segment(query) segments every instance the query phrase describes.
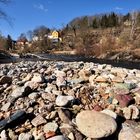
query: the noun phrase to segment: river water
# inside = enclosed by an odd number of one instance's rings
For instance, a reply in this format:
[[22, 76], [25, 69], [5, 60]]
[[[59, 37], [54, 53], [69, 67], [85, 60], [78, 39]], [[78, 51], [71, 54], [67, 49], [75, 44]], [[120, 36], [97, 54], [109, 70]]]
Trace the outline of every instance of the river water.
[[78, 61], [77, 62], [81, 61], [86, 62], [92, 62], [102, 64], [110, 64], [115, 67], [119, 67], [133, 69], [140, 69], [140, 62], [136, 62], [122, 61], [109, 60], [103, 59], [99, 59], [92, 57], [80, 56], [72, 55], [68, 55], [56, 54], [58, 55], [54, 54], [40, 54], [38, 55], [49, 60], [63, 61], [70, 62], [74, 62]]
[[0, 61], [0, 63], [18, 62], [23, 61], [42, 61], [46, 60], [51, 61], [60, 61], [73, 62], [77, 62], [81, 61], [86, 62], [90, 62], [102, 64], [109, 64], [115, 67], [119, 67], [133, 69], [140, 69], [140, 62], [136, 62], [122, 61], [109, 60], [103, 59], [99, 59], [92, 57], [80, 56], [74, 55], [70, 55], [54, 54], [46, 54], [42, 53], [44, 54], [40, 54], [34, 55], [32, 57], [32, 54], [27, 56], [28, 55], [24, 56], [23, 56], [19, 58], [15, 58], [12, 60], [8, 59]]

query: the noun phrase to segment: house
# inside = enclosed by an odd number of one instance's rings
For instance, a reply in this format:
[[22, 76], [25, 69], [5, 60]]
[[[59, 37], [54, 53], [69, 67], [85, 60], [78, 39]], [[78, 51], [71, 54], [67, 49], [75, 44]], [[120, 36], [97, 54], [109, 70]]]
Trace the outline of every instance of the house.
[[56, 43], [60, 41], [61, 42], [62, 42], [62, 38], [60, 36], [60, 32], [56, 30], [54, 30], [50, 35], [49, 33], [48, 38], [54, 43]]

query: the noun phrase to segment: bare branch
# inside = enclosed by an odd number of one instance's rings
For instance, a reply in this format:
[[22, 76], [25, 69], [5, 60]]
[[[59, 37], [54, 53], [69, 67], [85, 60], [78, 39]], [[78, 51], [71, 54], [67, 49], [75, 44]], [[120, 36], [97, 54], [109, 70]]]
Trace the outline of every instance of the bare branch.
[[[12, 27], [12, 21], [10, 17], [8, 16], [4, 10], [0, 8], [0, 19], [3, 19], [8, 22], [11, 27]], [[1, 5], [2, 4], [6, 4], [5, 5], [10, 3], [12, 1], [10, 0], [0, 0]]]
[[12, 1], [10, 0], [0, 0], [0, 3], [7, 4]]

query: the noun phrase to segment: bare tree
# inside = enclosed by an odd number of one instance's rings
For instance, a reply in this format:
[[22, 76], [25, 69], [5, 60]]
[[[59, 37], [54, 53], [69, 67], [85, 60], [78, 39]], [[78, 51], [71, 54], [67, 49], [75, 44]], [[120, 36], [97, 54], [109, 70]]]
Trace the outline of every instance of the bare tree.
[[[7, 12], [3, 11], [3, 10], [0, 6], [0, 18], [5, 20], [11, 25], [12, 24], [10, 18], [6, 13]], [[12, 1], [10, 0], [0, 0], [0, 5], [3, 5], [1, 4], [6, 5], [8, 4]]]
[[134, 36], [137, 23], [138, 12], [135, 11], [131, 13], [131, 29], [130, 36], [130, 40], [134, 40], [133, 39]]

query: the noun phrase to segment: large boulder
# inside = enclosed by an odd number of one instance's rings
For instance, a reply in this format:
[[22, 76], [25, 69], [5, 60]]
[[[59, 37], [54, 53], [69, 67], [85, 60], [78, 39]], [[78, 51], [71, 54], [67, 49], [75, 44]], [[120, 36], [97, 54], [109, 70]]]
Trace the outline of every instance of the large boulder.
[[88, 111], [83, 111], [79, 113], [76, 117], [76, 123], [80, 132], [86, 136], [90, 138], [103, 138], [108, 136], [112, 134], [116, 131], [117, 127], [117, 125], [114, 119], [108, 115], [106, 115], [106, 114], [94, 111], [92, 111], [86, 110]]

